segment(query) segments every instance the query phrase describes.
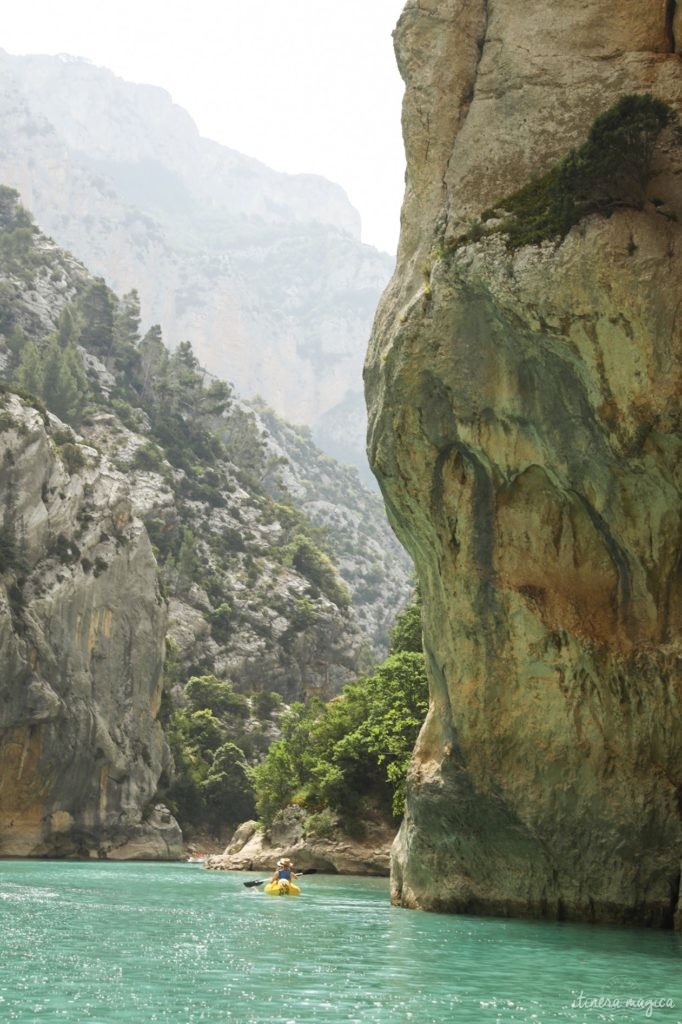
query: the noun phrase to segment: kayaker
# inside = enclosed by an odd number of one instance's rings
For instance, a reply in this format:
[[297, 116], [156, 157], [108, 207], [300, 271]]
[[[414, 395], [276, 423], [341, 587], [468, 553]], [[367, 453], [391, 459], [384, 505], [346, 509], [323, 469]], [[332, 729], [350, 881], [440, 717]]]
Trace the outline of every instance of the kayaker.
[[292, 882], [297, 877], [293, 869], [292, 862], [289, 858], [281, 858], [277, 863], [277, 867], [271, 879], [272, 883], [283, 881]]

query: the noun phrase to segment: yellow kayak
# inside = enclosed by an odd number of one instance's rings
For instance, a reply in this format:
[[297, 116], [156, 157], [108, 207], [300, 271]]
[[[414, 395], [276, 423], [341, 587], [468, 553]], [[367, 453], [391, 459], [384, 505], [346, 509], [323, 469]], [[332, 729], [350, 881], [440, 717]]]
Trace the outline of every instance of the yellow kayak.
[[271, 882], [264, 886], [264, 892], [270, 895], [281, 896], [293, 896], [301, 894], [301, 888], [292, 882], [283, 879], [276, 882]]

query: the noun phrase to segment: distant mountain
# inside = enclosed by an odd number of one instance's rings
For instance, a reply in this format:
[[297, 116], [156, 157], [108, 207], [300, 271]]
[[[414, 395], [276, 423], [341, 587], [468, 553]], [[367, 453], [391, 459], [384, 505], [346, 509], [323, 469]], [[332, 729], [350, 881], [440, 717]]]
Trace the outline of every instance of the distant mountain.
[[392, 270], [391, 257], [359, 242], [359, 217], [341, 188], [315, 175], [283, 175], [242, 154], [201, 137], [192, 119], [160, 88], [127, 82], [81, 59], [43, 56], [15, 57], [0, 51], [0, 180], [18, 189], [45, 229], [121, 293], [138, 288], [146, 323], [159, 322], [171, 348], [189, 336], [202, 363], [214, 374], [232, 379], [242, 394], [262, 396], [282, 417], [308, 426], [327, 451], [358, 466], [365, 480], [370, 479], [364, 454], [365, 415], [361, 383], [362, 362], [375, 306]]

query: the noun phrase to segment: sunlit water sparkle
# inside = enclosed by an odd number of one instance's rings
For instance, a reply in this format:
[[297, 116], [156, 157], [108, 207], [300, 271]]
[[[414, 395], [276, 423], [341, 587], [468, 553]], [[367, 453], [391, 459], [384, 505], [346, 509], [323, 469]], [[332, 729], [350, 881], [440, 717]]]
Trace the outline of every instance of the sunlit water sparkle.
[[[630, 1024], [650, 1020], [673, 1024], [682, 1023], [682, 939], [672, 933], [416, 913], [389, 907], [387, 880], [314, 876], [305, 879], [301, 898], [273, 898], [243, 886], [243, 874], [207, 872], [197, 865], [0, 861], [0, 1022], [85, 1024], [182, 1024], [236, 1022], [240, 1024], [404, 1024], [549, 1024], [553, 1022]], [[672, 1002], [675, 1006], [645, 1010], [650, 999]], [[643, 1000], [642, 1006], [613, 1006], [628, 999]], [[584, 1005], [605, 996], [607, 1006]]]

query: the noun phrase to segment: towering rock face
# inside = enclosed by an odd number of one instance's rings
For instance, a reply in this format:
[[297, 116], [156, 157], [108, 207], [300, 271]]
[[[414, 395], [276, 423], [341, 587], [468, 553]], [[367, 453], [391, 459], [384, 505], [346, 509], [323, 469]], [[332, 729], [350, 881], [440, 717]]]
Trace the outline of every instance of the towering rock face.
[[0, 657], [3, 669], [0, 715], [0, 856], [79, 855], [120, 858], [173, 858], [181, 853], [181, 832], [165, 809], [147, 809], [170, 755], [157, 715], [160, 703], [167, 606], [159, 591], [157, 567], [145, 528], [133, 513], [126, 479], [91, 447], [69, 442], [62, 425], [11, 394], [4, 394], [0, 411], [0, 500], [3, 512], [0, 599]]
[[682, 111], [679, 5], [661, 0], [627, 0], [615, 7], [604, 0], [567, 0], [559, 8], [537, 0], [409, 0], [396, 31], [397, 58], [407, 87], [404, 108], [408, 177], [397, 271], [378, 311], [366, 369], [370, 422], [370, 456], [398, 534], [415, 559], [422, 586], [432, 706], [415, 751], [405, 820], [393, 852], [394, 901], [431, 909], [670, 925], [678, 905], [682, 835], [682, 691], [678, 662], [682, 604], [679, 452], [680, 288], [682, 284], [682, 185], [679, 148], [674, 131], [661, 137], [645, 207], [585, 218], [559, 242], [508, 250], [500, 233], [462, 244], [446, 259], [441, 244], [464, 236], [471, 221], [584, 140], [594, 118], [626, 93], [652, 93]]

